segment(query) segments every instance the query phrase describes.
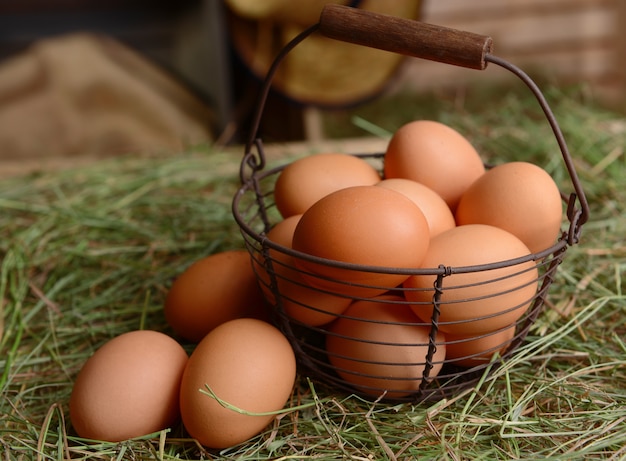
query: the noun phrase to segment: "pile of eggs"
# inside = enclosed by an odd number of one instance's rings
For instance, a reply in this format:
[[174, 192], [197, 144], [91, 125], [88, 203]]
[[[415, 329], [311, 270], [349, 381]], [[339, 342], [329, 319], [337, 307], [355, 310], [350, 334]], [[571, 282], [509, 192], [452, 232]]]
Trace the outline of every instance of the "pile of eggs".
[[[546, 249], [558, 238], [562, 217], [561, 196], [555, 183], [543, 169], [526, 162], [505, 163], [486, 170], [478, 153], [462, 135], [446, 125], [431, 121], [415, 121], [400, 128], [389, 142], [382, 173], [361, 157], [336, 153], [316, 154], [297, 160], [282, 169], [275, 182], [273, 198], [282, 218], [264, 236], [275, 245], [267, 253], [251, 255], [244, 249], [213, 254], [194, 263], [174, 281], [165, 300], [164, 314], [175, 335], [195, 345], [190, 356], [176, 339], [159, 331], [132, 331], [109, 340], [88, 359], [77, 376], [70, 400], [70, 419], [79, 437], [116, 442], [169, 428], [181, 421], [188, 434], [206, 447], [223, 448], [239, 444], [261, 432], [288, 403], [296, 378], [296, 360], [290, 341], [271, 323], [266, 306], [274, 306], [294, 323], [325, 332], [325, 352], [334, 372], [359, 392], [373, 396], [401, 397], [415, 391], [421, 383], [429, 342], [435, 274], [414, 270], [441, 266], [464, 267], [507, 261]], [[525, 263], [483, 271], [456, 272], [444, 277], [434, 354], [429, 376], [436, 376], [445, 361], [468, 368], [484, 362], [511, 342], [517, 320], [524, 314], [537, 290], [539, 274], [532, 260]]]
[[[282, 218], [266, 234], [268, 240], [280, 246], [270, 248], [271, 268], [260, 254], [255, 267], [266, 296], [293, 323], [324, 335], [328, 369], [359, 392], [372, 396], [403, 397], [418, 391], [427, 365], [429, 378], [435, 377], [445, 363], [467, 368], [487, 364], [495, 352], [503, 353], [515, 336], [516, 325], [535, 299], [540, 275], [531, 255], [552, 247], [559, 236], [563, 215], [561, 195], [552, 177], [540, 167], [527, 162], [508, 162], [486, 169], [478, 152], [462, 134], [442, 123], [421, 120], [402, 126], [389, 141], [381, 173], [362, 157], [333, 153], [312, 155], [293, 162], [280, 171], [274, 187], [274, 202]], [[440, 266], [458, 269], [442, 278], [434, 352], [430, 336], [433, 320], [435, 284]], [[281, 246], [294, 251], [278, 251]], [[471, 268], [493, 266], [475, 271]], [[521, 263], [508, 262], [525, 258]]]
[[[169, 289], [164, 305], [165, 317], [179, 341], [164, 332], [151, 330], [131, 331], [112, 338], [92, 354], [83, 365], [75, 380], [69, 403], [70, 420], [76, 433], [83, 438], [116, 442], [157, 432], [177, 426], [181, 421], [189, 435], [206, 447], [223, 448], [237, 445], [260, 433], [285, 406], [292, 393], [296, 377], [296, 359], [288, 339], [269, 322], [264, 300], [251, 267], [249, 253], [244, 250], [230, 250], [213, 254], [196, 261], [180, 274]], [[182, 344], [194, 347], [189, 356]]]

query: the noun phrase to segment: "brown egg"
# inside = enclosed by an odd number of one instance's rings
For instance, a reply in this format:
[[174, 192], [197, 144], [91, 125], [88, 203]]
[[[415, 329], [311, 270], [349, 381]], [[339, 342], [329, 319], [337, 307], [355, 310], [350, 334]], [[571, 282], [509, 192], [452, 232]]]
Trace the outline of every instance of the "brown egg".
[[[302, 215], [298, 214], [299, 215], [293, 215], [280, 221], [273, 226], [267, 234], [268, 239], [282, 246], [289, 248], [291, 247], [294, 231]], [[274, 251], [270, 249], [270, 253], [274, 253]]]
[[[338, 319], [329, 326], [326, 338], [326, 348], [329, 360], [340, 377], [359, 391], [376, 398], [386, 391], [386, 397], [395, 398], [402, 397], [418, 390], [422, 381], [428, 350], [430, 327], [419, 324], [420, 320], [416, 317], [401, 296], [385, 295], [370, 300], [356, 301], [345, 311], [345, 316]], [[441, 369], [445, 356], [445, 336], [439, 333], [436, 340], [438, 345], [433, 357], [433, 367], [430, 371], [430, 377], [435, 377]]]
[[[280, 306], [288, 316], [292, 319], [310, 326], [318, 326], [328, 323], [333, 320], [349, 306], [351, 299], [344, 296], [339, 296], [322, 291], [317, 288], [311, 287], [301, 275], [299, 270], [294, 266], [294, 262], [291, 256], [276, 250], [270, 250], [269, 253], [272, 259], [272, 268], [276, 276], [276, 288], [280, 294]], [[293, 233], [301, 215], [294, 215], [276, 224], [267, 234], [267, 238], [271, 241], [287, 248], [291, 248]], [[276, 307], [278, 300], [271, 289], [271, 283], [269, 275], [263, 267], [259, 266], [259, 273], [262, 281], [261, 285], [268, 301]]]
[[215, 327], [226, 321], [243, 317], [251, 317], [266, 318], [263, 297], [251, 264], [250, 256], [246, 250], [231, 250], [210, 255], [195, 262], [189, 267], [174, 281], [165, 299], [164, 310], [167, 321], [177, 334], [191, 342], [198, 342]]
[[431, 238], [439, 234], [456, 226], [454, 215], [442, 197], [428, 187], [422, 184], [412, 180], [401, 178], [392, 178], [383, 180], [377, 184], [377, 186], [392, 189], [405, 195], [415, 203], [423, 213], [428, 223]]
[[[466, 336], [497, 330], [513, 323], [526, 312], [537, 290], [538, 272], [533, 260], [495, 269], [453, 273], [443, 278], [443, 292], [441, 296], [439, 327], [443, 332]], [[422, 263], [423, 268], [436, 268], [441, 265], [459, 269], [470, 266], [502, 262], [529, 255], [529, 249], [513, 234], [493, 226], [476, 224], [456, 227], [432, 239], [427, 254]], [[435, 275], [413, 275], [404, 284], [406, 298], [414, 303], [413, 310], [424, 322], [432, 319]]]
[[322, 153], [301, 158], [286, 166], [280, 173], [275, 185], [274, 196], [277, 207], [283, 217], [304, 213], [313, 203], [332, 192], [347, 187], [361, 185], [372, 185], [380, 181], [380, 174], [375, 168], [363, 159], [352, 155], [337, 153]]
[[494, 354], [502, 354], [507, 350], [513, 339], [515, 334], [515, 324], [510, 327], [476, 336], [459, 336], [448, 334], [446, 336], [446, 361], [454, 365], [465, 367], [472, 367], [489, 364]]
[[478, 153], [468, 140], [456, 130], [439, 122], [427, 120], [417, 120], [404, 125], [395, 132], [387, 147], [384, 163], [384, 178], [403, 178], [410, 179], [425, 185], [439, 194], [454, 212], [463, 192], [486, 170]]
[[[296, 364], [294, 353], [286, 337], [269, 323], [254, 319], [237, 319], [222, 324], [209, 333], [197, 346], [191, 355], [183, 375], [180, 394], [180, 407], [183, 423], [189, 434], [203, 445], [213, 448], [224, 448], [239, 444], [260, 433], [275, 418], [273, 414], [258, 414], [280, 411], [285, 405], [290, 396], [295, 382]], [[206, 394], [208, 386], [217, 397], [232, 407], [225, 407], [216, 399]]]
[[345, 311], [351, 302], [350, 298], [329, 293], [317, 288], [312, 287], [302, 278], [296, 270], [281, 274], [284, 278], [280, 280], [279, 287], [283, 308], [287, 316], [296, 321], [311, 326], [319, 326], [324, 325], [334, 320], [337, 316]]
[[[293, 247], [297, 251], [334, 261], [391, 268], [412, 268], [419, 267], [428, 247], [430, 238], [428, 224], [421, 210], [403, 194], [386, 188], [374, 186], [355, 186], [331, 193], [311, 206], [302, 216], [294, 232]], [[369, 297], [384, 293], [402, 283], [407, 275], [373, 272], [334, 267], [297, 258], [294, 263], [304, 271], [302, 275], [311, 285], [348, 295]]]
[[148, 434], [171, 427], [179, 418], [179, 392], [182, 375], [188, 359], [187, 353], [175, 340], [160, 332], [141, 330], [123, 334], [112, 339], [99, 348], [84, 364], [75, 381], [69, 403], [69, 409], [72, 425], [80, 437], [111, 442], [116, 442]]
[[[292, 241], [294, 230], [302, 215], [298, 214], [284, 219], [273, 226], [266, 235], [267, 239], [286, 248], [291, 248]], [[271, 279], [264, 265], [266, 262], [263, 254], [259, 254], [253, 261], [253, 266], [257, 274], [260, 284], [261, 289], [266, 299], [270, 304], [275, 305], [276, 301], [274, 294]], [[271, 258], [273, 270], [278, 274], [286, 271], [288, 272], [293, 265], [292, 257], [280, 251], [269, 249], [268, 253]]]
[[559, 235], [563, 215], [561, 197], [558, 187], [550, 175], [540, 167], [527, 162], [511, 162], [496, 166], [488, 171], [472, 185], [463, 195], [456, 211], [457, 224], [487, 224], [505, 229], [520, 238], [534, 254], [552, 246]]

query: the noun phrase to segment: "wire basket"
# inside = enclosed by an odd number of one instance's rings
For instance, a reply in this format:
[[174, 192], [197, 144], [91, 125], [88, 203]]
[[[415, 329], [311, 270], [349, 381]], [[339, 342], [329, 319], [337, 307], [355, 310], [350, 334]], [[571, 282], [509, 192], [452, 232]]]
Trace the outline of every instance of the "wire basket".
[[[589, 208], [558, 123], [537, 85], [519, 68], [491, 54], [492, 41], [489, 37], [332, 4], [325, 6], [319, 21], [291, 41], [277, 56], [266, 78], [240, 168], [241, 185], [233, 200], [233, 215], [240, 228], [260, 285], [273, 312], [275, 322], [292, 344], [302, 373], [336, 389], [369, 397], [403, 401], [422, 401], [448, 397], [473, 384], [503, 363], [515, 353], [542, 309], [557, 269], [569, 246], [578, 244], [583, 224], [588, 220]], [[360, 265], [325, 259], [299, 252], [268, 239], [267, 234], [282, 218], [275, 205], [273, 194], [275, 181], [285, 165], [267, 170], [262, 141], [256, 136], [274, 73], [287, 53], [314, 32], [331, 38], [449, 64], [482, 70], [490, 63], [503, 67], [519, 77], [536, 97], [556, 138], [574, 190], [568, 195], [560, 192], [567, 211], [567, 221], [557, 242], [545, 250], [515, 259], [474, 266], [452, 267], [441, 264], [437, 267], [408, 269]], [[341, 287], [356, 284], [343, 279], [324, 279], [328, 283], [311, 285], [305, 281], [322, 276], [308, 272], [293, 261], [307, 262], [350, 271], [430, 277], [433, 285], [419, 288], [400, 286], [360, 286], [386, 292], [384, 296], [373, 298], [351, 295]], [[515, 302], [483, 318], [507, 317], [496, 329], [459, 339], [451, 335], [440, 335], [440, 330], [450, 328], [440, 318], [442, 310], [462, 308], [463, 303], [488, 300], [511, 292], [516, 292]], [[289, 287], [295, 287], [366, 308], [360, 310], [373, 314], [354, 316], [349, 309], [336, 314], [325, 308], [302, 301]], [[452, 275], [484, 273], [480, 281], [467, 285], [446, 284]], [[328, 321], [312, 323], [288, 313], [294, 305], [315, 315], [327, 317]], [[461, 299], [446, 296], [450, 291], [472, 288], [480, 284], [484, 293]], [[384, 153], [367, 153], [355, 155], [383, 170]], [[429, 319], [405, 315], [408, 309], [420, 304], [429, 309]], [[475, 350], [473, 344], [488, 340], [491, 345]], [[503, 279], [507, 288], [499, 288]]]

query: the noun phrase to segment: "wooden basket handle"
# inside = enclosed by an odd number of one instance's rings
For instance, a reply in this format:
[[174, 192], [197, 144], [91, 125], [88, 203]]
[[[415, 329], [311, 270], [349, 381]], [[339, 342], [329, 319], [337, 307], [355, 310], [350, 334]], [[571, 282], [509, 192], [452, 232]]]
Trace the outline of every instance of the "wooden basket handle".
[[338, 40], [396, 53], [469, 68], [483, 70], [487, 65], [485, 55], [492, 52], [492, 41], [491, 37], [430, 24], [414, 20], [401, 18], [336, 4], [326, 4], [320, 16], [319, 32], [328, 37]]

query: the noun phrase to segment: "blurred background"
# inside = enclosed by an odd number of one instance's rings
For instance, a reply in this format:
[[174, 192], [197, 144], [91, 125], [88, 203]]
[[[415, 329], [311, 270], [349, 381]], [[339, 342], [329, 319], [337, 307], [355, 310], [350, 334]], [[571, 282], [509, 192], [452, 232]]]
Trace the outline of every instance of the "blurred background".
[[[316, 21], [326, 1], [242, 0], [188, 0], [181, 2], [158, 0], [0, 0], [0, 158], [18, 160], [53, 156], [113, 156], [132, 152], [171, 151], [200, 143], [224, 145], [245, 142], [261, 82], [274, 56], [291, 37]], [[582, 85], [595, 102], [626, 113], [626, 38], [621, 28], [626, 26], [626, 3], [622, 0], [478, 0], [471, 2], [459, 0], [334, 1], [332, 2], [493, 36], [495, 54], [516, 64], [536, 78], [551, 85]], [[330, 135], [323, 121], [327, 114], [345, 113], [376, 100], [402, 95], [457, 97], [476, 87], [506, 89], [515, 79], [500, 68], [475, 71], [350, 45], [316, 36], [306, 40], [289, 55], [275, 79], [259, 133], [267, 141], [316, 140]]]

